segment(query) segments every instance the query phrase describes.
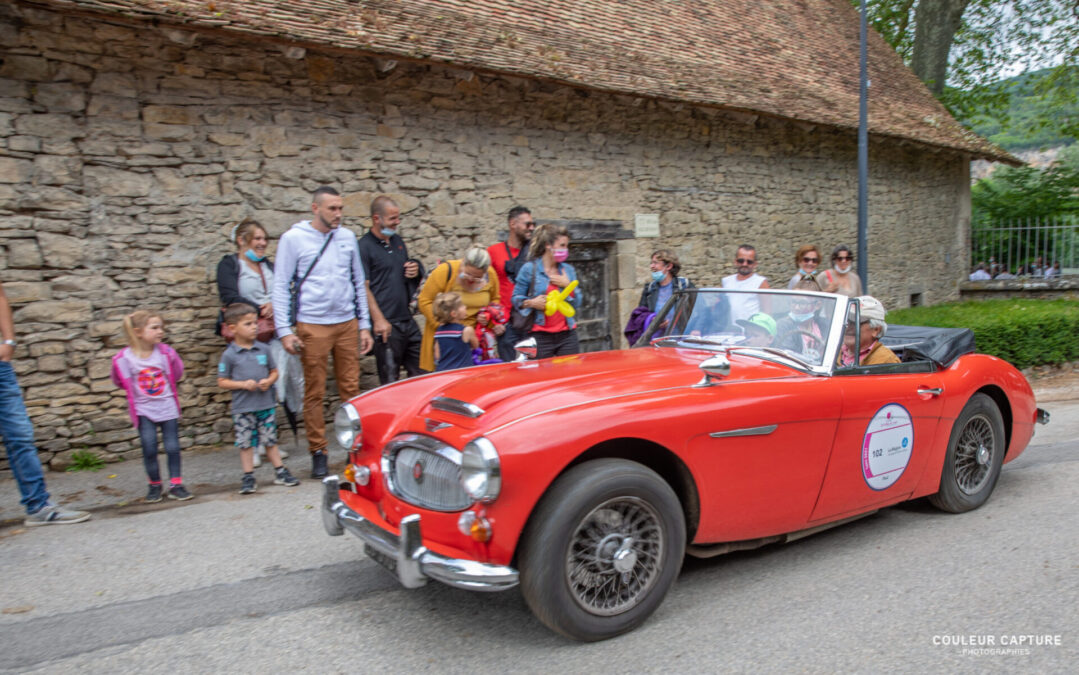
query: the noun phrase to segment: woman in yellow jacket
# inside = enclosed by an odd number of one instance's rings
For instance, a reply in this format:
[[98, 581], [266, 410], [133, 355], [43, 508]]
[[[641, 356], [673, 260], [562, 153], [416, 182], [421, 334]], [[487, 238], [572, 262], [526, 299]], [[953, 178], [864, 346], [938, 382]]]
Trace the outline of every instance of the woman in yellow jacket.
[[[461, 322], [467, 326], [476, 326], [478, 310], [493, 303], [500, 303], [499, 287], [496, 273], [490, 262], [490, 256], [484, 248], [474, 247], [468, 249], [462, 259], [444, 262], [435, 267], [426, 280], [418, 298], [418, 306], [425, 319], [424, 329], [420, 355], [420, 368], [426, 371], [434, 371], [434, 336], [438, 323], [433, 314], [432, 307], [435, 298], [439, 293], [451, 291], [459, 293], [468, 309], [468, 316]], [[491, 330], [499, 336], [505, 329], [504, 325], [494, 324]]]

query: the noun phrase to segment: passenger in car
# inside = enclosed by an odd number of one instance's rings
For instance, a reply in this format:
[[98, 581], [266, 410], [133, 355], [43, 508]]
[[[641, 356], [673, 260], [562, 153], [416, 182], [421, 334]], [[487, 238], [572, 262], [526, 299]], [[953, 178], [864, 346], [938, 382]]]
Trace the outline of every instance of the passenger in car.
[[878, 340], [886, 333], [885, 310], [879, 300], [870, 296], [861, 296], [857, 298], [860, 308], [860, 324], [857, 335], [853, 326], [848, 323], [844, 336], [844, 343], [841, 350], [840, 359], [841, 365], [848, 366], [854, 365], [855, 361], [854, 349], [859, 348], [857, 365], [869, 365], [899, 363], [900, 359], [888, 348]]
[[[828, 322], [819, 315], [820, 301], [810, 296], [795, 296], [790, 299], [789, 312], [777, 320], [778, 346], [783, 349], [811, 356], [819, 363], [828, 332]], [[796, 284], [795, 290], [810, 291], [820, 291], [820, 285], [812, 278], [804, 278]]]
[[772, 317], [762, 312], [751, 315], [748, 319], [740, 319], [735, 322], [742, 327], [746, 338], [741, 346], [758, 347], [768, 347], [772, 345], [776, 335], [776, 323]]

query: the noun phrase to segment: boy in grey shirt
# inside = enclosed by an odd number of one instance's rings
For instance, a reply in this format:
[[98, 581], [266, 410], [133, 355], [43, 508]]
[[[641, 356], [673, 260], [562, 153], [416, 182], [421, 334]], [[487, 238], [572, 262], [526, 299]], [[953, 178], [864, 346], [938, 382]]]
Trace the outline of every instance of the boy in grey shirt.
[[244, 303], [234, 303], [225, 309], [223, 320], [233, 331], [235, 339], [223, 352], [218, 367], [218, 386], [233, 392], [231, 410], [235, 428], [235, 445], [241, 449], [241, 462], [244, 473], [239, 494], [252, 494], [257, 488], [253, 467], [254, 448], [264, 445], [267, 457], [275, 468], [274, 484], [292, 486], [300, 484], [283, 464], [278, 447], [275, 414], [276, 403], [272, 386], [279, 375], [267, 344], [256, 341], [257, 330], [257, 314], [254, 308]]

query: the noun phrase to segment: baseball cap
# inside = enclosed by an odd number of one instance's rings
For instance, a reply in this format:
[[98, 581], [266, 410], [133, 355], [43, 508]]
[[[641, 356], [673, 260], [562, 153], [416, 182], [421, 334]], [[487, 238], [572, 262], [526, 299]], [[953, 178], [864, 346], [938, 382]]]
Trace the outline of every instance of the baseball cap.
[[862, 320], [869, 319], [884, 321], [886, 312], [882, 302], [871, 296], [859, 296], [858, 299], [860, 306], [860, 312]]
[[767, 314], [759, 312], [752, 315], [746, 320], [736, 320], [737, 324], [744, 327], [756, 327], [764, 330], [774, 337], [776, 334], [776, 324], [773, 318]]

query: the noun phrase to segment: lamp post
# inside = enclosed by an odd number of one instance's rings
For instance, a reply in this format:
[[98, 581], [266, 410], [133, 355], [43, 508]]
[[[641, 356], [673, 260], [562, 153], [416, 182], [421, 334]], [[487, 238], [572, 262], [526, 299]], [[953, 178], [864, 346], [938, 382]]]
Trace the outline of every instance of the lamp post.
[[858, 147], [858, 178], [857, 245], [857, 271], [863, 283], [863, 291], [868, 295], [869, 289], [867, 250], [867, 185], [868, 163], [867, 104], [867, 97], [869, 84], [867, 73], [867, 23], [866, 0], [861, 0], [860, 7], [860, 83], [859, 106]]

